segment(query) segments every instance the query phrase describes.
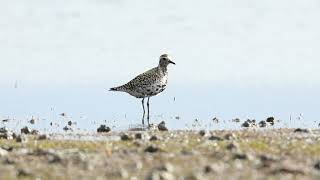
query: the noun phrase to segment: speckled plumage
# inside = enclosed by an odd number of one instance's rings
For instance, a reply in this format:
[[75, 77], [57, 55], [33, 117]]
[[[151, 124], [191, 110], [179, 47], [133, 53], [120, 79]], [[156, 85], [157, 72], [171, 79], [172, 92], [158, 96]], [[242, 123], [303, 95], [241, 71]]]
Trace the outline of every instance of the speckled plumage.
[[164, 90], [166, 86], [167, 82], [167, 78], [168, 74], [166, 69], [165, 71], [159, 67], [156, 67], [144, 73], [139, 75], [132, 80], [130, 81], [126, 84], [115, 88], [117, 91], [121, 91], [126, 92], [133, 96], [137, 98], [141, 98], [150, 97], [156, 95]]
[[[128, 93], [133, 96], [137, 98], [142, 98], [143, 109], [144, 111], [144, 98], [148, 98], [148, 124], [149, 122], [149, 98], [158, 94], [162, 92], [166, 89], [168, 78], [168, 76], [167, 67], [169, 63], [176, 64], [170, 60], [167, 54], [164, 54], [160, 56], [159, 64], [158, 66], [147, 71], [137, 76], [133, 79], [127, 83], [121, 86], [116, 87], [109, 89], [112, 91], [120, 91]], [[144, 124], [144, 114], [143, 117], [142, 123]]]

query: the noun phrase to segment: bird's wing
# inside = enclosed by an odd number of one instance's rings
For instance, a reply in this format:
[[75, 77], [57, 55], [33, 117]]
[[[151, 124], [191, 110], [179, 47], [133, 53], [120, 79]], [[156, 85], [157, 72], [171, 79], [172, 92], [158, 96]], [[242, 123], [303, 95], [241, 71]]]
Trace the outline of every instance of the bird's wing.
[[157, 73], [158, 69], [157, 67], [152, 69], [151, 69], [148, 71], [137, 76], [126, 84], [124, 86], [128, 89], [134, 89], [138, 87], [140, 87], [142, 88], [151, 84], [155, 83], [159, 78], [159, 74]]

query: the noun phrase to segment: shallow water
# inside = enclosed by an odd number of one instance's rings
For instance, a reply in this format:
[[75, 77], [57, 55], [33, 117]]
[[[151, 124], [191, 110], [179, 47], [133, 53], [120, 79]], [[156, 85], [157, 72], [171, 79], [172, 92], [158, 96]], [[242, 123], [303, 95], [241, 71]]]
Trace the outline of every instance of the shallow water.
[[[151, 99], [151, 117], [150, 122], [156, 124], [163, 120], [165, 121], [169, 129], [235, 129], [240, 128], [241, 123], [232, 122], [232, 118], [240, 118], [242, 122], [248, 118], [258, 120], [263, 120], [270, 116], [274, 116], [281, 122], [277, 122], [275, 127], [300, 127], [317, 128], [319, 122], [316, 108], [320, 106], [319, 101], [313, 98], [318, 94], [311, 92], [307, 94], [303, 92], [281, 92], [280, 90], [267, 92], [252, 89], [250, 90], [226, 88], [206, 88], [200, 91], [186, 88], [180, 88], [173, 85], [162, 94]], [[124, 93], [114, 93], [106, 91], [102, 88], [100, 89], [88, 88], [75, 90], [65, 89], [58, 91], [46, 90], [40, 90], [12, 89], [4, 94], [4, 100], [1, 106], [2, 113], [1, 119], [12, 119], [8, 122], [1, 122], [1, 126], [6, 126], [18, 130], [23, 126], [27, 125], [32, 128], [35, 128], [48, 133], [53, 132], [63, 132], [62, 128], [67, 125], [68, 121], [73, 121], [72, 127], [75, 132], [90, 132], [95, 131], [101, 124], [105, 124], [115, 130], [125, 130], [141, 123], [142, 111], [140, 100], [132, 97]], [[32, 118], [35, 119], [35, 124], [28, 123]], [[219, 119], [218, 123], [211, 120], [215, 117]], [[65, 117], [60, 114], [65, 112]], [[186, 89], [181, 93], [181, 89]]]

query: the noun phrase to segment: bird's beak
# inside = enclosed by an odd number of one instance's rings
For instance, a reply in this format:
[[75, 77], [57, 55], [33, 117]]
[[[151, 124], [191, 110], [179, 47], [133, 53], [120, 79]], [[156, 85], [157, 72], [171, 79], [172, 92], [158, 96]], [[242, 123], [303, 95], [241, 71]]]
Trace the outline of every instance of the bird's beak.
[[176, 65], [176, 63], [170, 60], [169, 59], [169, 63]]

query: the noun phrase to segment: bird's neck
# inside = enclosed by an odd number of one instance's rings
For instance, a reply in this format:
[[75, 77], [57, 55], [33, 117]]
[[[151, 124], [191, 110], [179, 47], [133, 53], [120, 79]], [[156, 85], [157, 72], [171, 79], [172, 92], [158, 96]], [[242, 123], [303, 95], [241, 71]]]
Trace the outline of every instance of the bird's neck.
[[160, 72], [164, 74], [163, 75], [167, 74], [167, 66], [163, 66], [159, 65], [158, 67]]

